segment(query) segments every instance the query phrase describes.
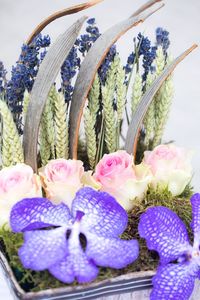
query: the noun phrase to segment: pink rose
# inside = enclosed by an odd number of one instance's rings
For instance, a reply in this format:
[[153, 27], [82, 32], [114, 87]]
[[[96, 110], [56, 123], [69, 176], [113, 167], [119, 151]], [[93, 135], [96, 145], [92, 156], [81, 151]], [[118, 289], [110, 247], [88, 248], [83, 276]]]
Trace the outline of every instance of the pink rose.
[[147, 189], [149, 183], [151, 179], [151, 175], [148, 168], [143, 166], [142, 164], [137, 166], [133, 164], [133, 157], [126, 152], [121, 150], [114, 153], [109, 154], [105, 154], [101, 160], [97, 165], [93, 176], [96, 181], [101, 184], [101, 190], [109, 193], [116, 198], [117, 201], [128, 211], [132, 209], [134, 205], [135, 198], [141, 199], [144, 195]]
[[32, 169], [30, 166], [23, 164], [19, 164], [9, 167], [3, 168], [0, 172], [0, 226], [9, 221], [10, 212], [13, 205], [17, 202], [24, 198], [41, 197], [42, 193], [40, 181], [38, 175], [34, 174]]
[[73, 199], [77, 191], [82, 187], [81, 178], [84, 172], [83, 164], [81, 161], [77, 160], [55, 159], [57, 160], [51, 160], [45, 167], [40, 170], [40, 174], [42, 181], [43, 186], [45, 190], [47, 198], [49, 198], [54, 204], [58, 204], [62, 202], [66, 203], [70, 208]]
[[181, 194], [184, 190], [187, 184], [190, 182], [192, 174], [191, 159], [191, 152], [187, 152], [185, 149], [177, 147], [172, 144], [166, 145], [160, 145], [156, 147], [153, 151], [145, 151], [144, 156], [143, 162], [150, 166], [152, 172], [154, 177], [153, 182], [152, 181], [154, 187], [158, 184], [162, 186], [168, 186], [169, 191], [175, 196]]

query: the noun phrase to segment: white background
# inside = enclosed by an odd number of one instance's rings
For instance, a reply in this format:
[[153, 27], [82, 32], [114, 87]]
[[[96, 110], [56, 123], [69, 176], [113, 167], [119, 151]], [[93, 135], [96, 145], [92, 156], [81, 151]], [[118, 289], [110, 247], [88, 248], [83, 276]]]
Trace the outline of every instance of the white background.
[[[196, 191], [200, 190], [200, 50], [196, 49], [184, 62], [179, 65], [174, 74], [175, 86], [175, 96], [170, 117], [165, 133], [164, 140], [175, 140], [177, 145], [183, 146], [195, 150], [193, 161], [194, 171], [193, 183]], [[0, 0], [0, 57], [9, 71], [18, 57], [22, 43], [24, 42], [30, 33], [39, 22], [50, 14], [60, 9], [79, 3], [77, 0], [36, 0], [32, 1], [28, 0]], [[165, 28], [170, 32], [171, 46], [171, 51], [174, 57], [178, 55], [194, 43], [200, 43], [200, 0], [165, 0], [166, 6], [161, 10], [151, 17], [143, 24], [131, 30], [124, 37], [120, 39], [119, 45], [120, 53], [125, 58], [131, 50], [132, 44], [132, 37], [141, 31], [153, 38], [156, 27], [160, 26]], [[53, 40], [80, 16], [85, 15], [96, 17], [97, 21], [102, 32], [115, 23], [131, 15], [141, 4], [146, 2], [142, 0], [103, 0], [105, 1], [85, 12], [81, 12], [77, 15], [68, 16], [56, 21], [43, 31], [50, 34]], [[12, 298], [6, 290], [0, 274], [0, 300], [8, 300]]]

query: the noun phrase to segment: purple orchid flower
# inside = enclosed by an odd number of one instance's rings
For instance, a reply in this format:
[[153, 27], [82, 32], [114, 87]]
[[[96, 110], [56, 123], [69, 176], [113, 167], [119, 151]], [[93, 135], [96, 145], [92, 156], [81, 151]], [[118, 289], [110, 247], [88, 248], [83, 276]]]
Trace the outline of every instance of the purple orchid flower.
[[193, 246], [190, 245], [187, 230], [184, 223], [182, 221], [176, 214], [169, 209], [161, 206], [150, 208], [141, 216], [138, 229], [141, 237], [146, 239], [148, 248], [157, 251], [160, 257], [160, 266], [159, 266], [156, 274], [153, 279], [153, 289], [150, 296], [150, 300], [185, 300], [189, 299], [194, 287], [195, 279], [200, 277], [200, 194], [196, 194], [191, 197], [192, 213], [192, 221], [191, 226], [194, 233], [194, 241]]
[[98, 274], [98, 270], [97, 266], [109, 267], [118, 269], [123, 268], [137, 259], [139, 252], [138, 242], [135, 240], [121, 240], [119, 237], [124, 231], [127, 225], [128, 217], [124, 209], [108, 193], [95, 191], [91, 188], [86, 187], [79, 190], [72, 204], [71, 214], [69, 209], [65, 204], [53, 205], [48, 199], [42, 198], [38, 198], [24, 199], [16, 204], [11, 211], [10, 221], [13, 232], [24, 232], [24, 244], [19, 250], [19, 256], [24, 267], [37, 271], [48, 269], [51, 274], [64, 283], [72, 283], [76, 278], [79, 283], [88, 282], [94, 280]]

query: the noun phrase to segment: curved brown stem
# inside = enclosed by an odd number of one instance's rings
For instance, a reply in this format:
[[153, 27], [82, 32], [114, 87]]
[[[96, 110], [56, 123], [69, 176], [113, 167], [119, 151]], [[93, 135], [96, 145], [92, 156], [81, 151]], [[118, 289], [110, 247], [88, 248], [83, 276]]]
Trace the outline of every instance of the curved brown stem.
[[31, 166], [36, 173], [37, 171], [37, 146], [39, 127], [42, 115], [43, 110], [50, 90], [59, 72], [62, 65], [74, 44], [83, 24], [87, 17], [82, 17], [77, 21], [62, 34], [58, 38], [51, 46], [47, 54], [41, 64], [31, 92], [30, 102], [29, 102], [25, 124], [24, 128], [23, 143], [24, 151], [25, 163]]
[[26, 42], [26, 44], [30, 44], [37, 35], [49, 24], [55, 20], [64, 16], [68, 15], [73, 14], [91, 7], [103, 1], [104, 0], [91, 0], [91, 1], [74, 6], [58, 11], [48, 17], [39, 24], [33, 31], [28, 38]]

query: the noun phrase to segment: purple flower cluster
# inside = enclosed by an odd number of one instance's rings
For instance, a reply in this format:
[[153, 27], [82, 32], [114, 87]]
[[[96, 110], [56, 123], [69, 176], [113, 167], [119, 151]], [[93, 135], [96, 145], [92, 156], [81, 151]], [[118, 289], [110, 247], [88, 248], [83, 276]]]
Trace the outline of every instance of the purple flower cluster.
[[[151, 42], [148, 37], [146, 37], [140, 33], [138, 34], [137, 39], [137, 44], [134, 38], [135, 48], [136, 50], [129, 55], [126, 65], [124, 68], [126, 73], [126, 77], [127, 79], [128, 77], [128, 73], [129, 75], [132, 71], [134, 64], [138, 62], [136, 60], [142, 57], [142, 65], [144, 69], [144, 72], [142, 76], [143, 77], [143, 81], [145, 81], [149, 72], [153, 73], [155, 71], [155, 67], [152, 64], [156, 56], [156, 51], [158, 46], [162, 46], [164, 54], [167, 56], [167, 51], [169, 47], [170, 43], [169, 38], [169, 32], [164, 29], [160, 27], [156, 29], [156, 44], [152, 46]], [[129, 80], [128, 79], [125, 81], [127, 82]], [[137, 50], [137, 54], [136, 56], [136, 52]]]
[[124, 231], [127, 225], [128, 218], [126, 212], [116, 201], [113, 197], [104, 192], [98, 192], [90, 188], [83, 188], [78, 191], [72, 205], [71, 213], [66, 204], [54, 205], [47, 199], [41, 198], [23, 199], [14, 206], [11, 213], [10, 222], [13, 232], [24, 232], [24, 244], [19, 250], [19, 256], [24, 267], [37, 271], [48, 269], [51, 274], [59, 280], [65, 283], [72, 283], [75, 279], [80, 283], [88, 282], [95, 279], [98, 273], [98, 266], [120, 269], [133, 262], [138, 257], [139, 251], [138, 242], [135, 240], [121, 240], [119, 237]]
[[92, 18], [87, 21], [88, 26], [86, 27], [86, 31], [87, 33], [80, 36], [76, 41], [74, 46], [70, 52], [63, 65], [61, 68], [61, 89], [64, 93], [66, 102], [70, 102], [72, 98], [74, 88], [73, 87], [72, 81], [80, 67], [81, 61], [81, 60], [78, 56], [78, 52], [80, 52], [83, 57], [85, 56], [93, 44], [97, 39], [100, 35], [99, 30], [96, 24], [95, 18]]
[[78, 57], [77, 48], [74, 46], [71, 50], [67, 58], [61, 68], [61, 89], [63, 92], [65, 96], [65, 101], [67, 102], [71, 101], [73, 93], [73, 89], [72, 80], [76, 74], [78, 69], [80, 68], [80, 58]]
[[[87, 21], [88, 25], [86, 29], [87, 34], [81, 35], [79, 39], [78, 38], [75, 44], [78, 48], [78, 50], [82, 53], [83, 57], [85, 56], [95, 41], [99, 38], [101, 34], [97, 26], [96, 27], [96, 22], [95, 18], [92, 18]], [[113, 45], [98, 70], [98, 72], [100, 79], [103, 85], [105, 82], [107, 73], [109, 69], [110, 65], [114, 58], [116, 54], [116, 47], [117, 46]]]
[[149, 72], [152, 71], [153, 71], [152, 66], [152, 64], [156, 56], [156, 52], [157, 48], [156, 46], [151, 46], [151, 41], [147, 38], [149, 37], [145, 37], [140, 33], [138, 34], [139, 48], [139, 56], [143, 56], [143, 65], [142, 63], [144, 70], [143, 77], [143, 81], [145, 81]]
[[6, 85], [7, 81], [6, 78], [7, 71], [5, 70], [4, 65], [2, 61], [0, 61], [0, 95], [5, 92]]
[[[21, 113], [22, 109], [22, 104], [24, 92], [26, 90], [31, 91], [34, 81], [38, 71], [41, 60], [43, 59], [46, 52], [46, 48], [50, 45], [50, 39], [48, 35], [43, 37], [40, 33], [33, 41], [30, 45], [24, 44], [21, 49], [21, 53], [16, 65], [12, 67], [11, 76], [11, 80], [7, 82], [6, 93], [6, 97], [10, 108], [12, 112], [17, 113]], [[18, 130], [21, 126], [16, 119], [18, 128]]]
[[168, 50], [170, 44], [169, 37], [169, 32], [166, 30], [160, 27], [159, 26], [156, 30], [156, 45], [158, 46], [162, 46], [163, 51], [165, 55], [167, 54], [167, 50]]
[[77, 39], [75, 44], [78, 48], [78, 49], [84, 57], [85, 56], [95, 41], [99, 38], [100, 34], [98, 27], [96, 26], [96, 22], [95, 18], [92, 18], [87, 21], [88, 26], [86, 27], [86, 31], [87, 33], [80, 36], [81, 37]]
[[194, 235], [194, 242], [192, 247], [190, 244], [187, 229], [182, 221], [176, 214], [166, 207], [157, 207], [149, 208], [141, 217], [138, 229], [141, 237], [146, 239], [148, 248], [157, 251], [160, 257], [160, 266], [159, 266], [156, 274], [153, 279], [153, 289], [150, 296], [150, 300], [166, 300], [170, 299], [177, 300], [188, 300], [193, 290], [196, 277], [200, 279], [200, 194], [196, 194], [191, 197], [192, 213], [192, 221], [191, 225]]

